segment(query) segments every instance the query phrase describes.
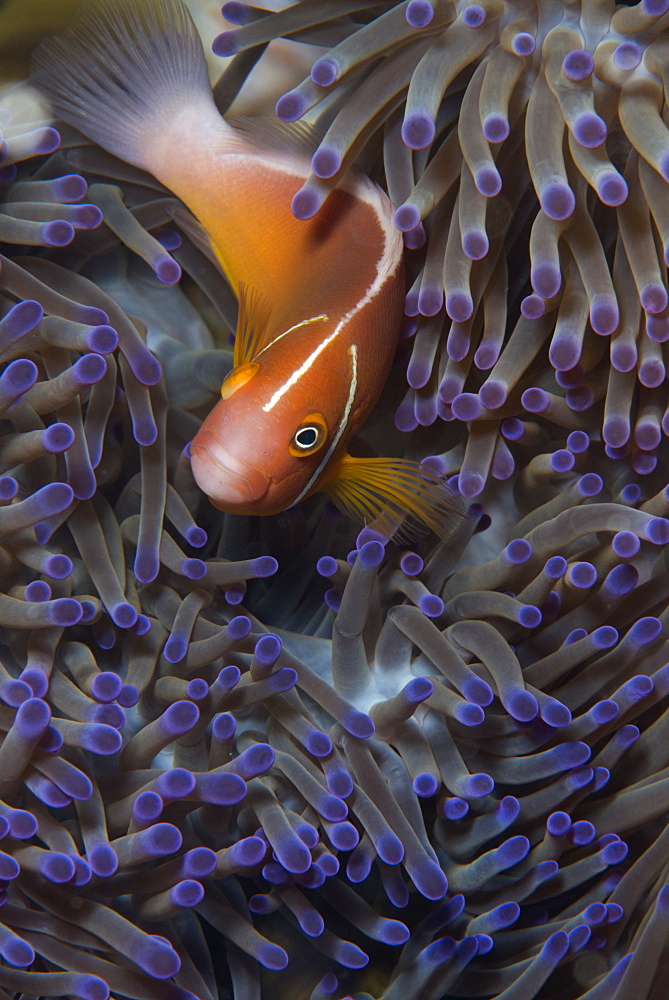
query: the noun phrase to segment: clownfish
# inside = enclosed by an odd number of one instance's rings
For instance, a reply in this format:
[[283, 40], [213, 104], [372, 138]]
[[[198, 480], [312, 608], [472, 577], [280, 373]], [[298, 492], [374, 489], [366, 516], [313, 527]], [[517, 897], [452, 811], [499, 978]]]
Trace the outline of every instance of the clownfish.
[[86, 0], [63, 34], [49, 38], [34, 51], [31, 69], [32, 80], [51, 102], [54, 112], [109, 152], [150, 173], [182, 201], [198, 221], [240, 303], [232, 370], [221, 386], [221, 396], [190, 445], [192, 471], [198, 485], [218, 509], [237, 514], [273, 514], [293, 506], [317, 491], [324, 491], [342, 510], [365, 521], [387, 516], [391, 531], [406, 516], [443, 534], [459, 504], [441, 481], [407, 460], [350, 457], [346, 445], [368, 416], [383, 388], [398, 341], [404, 295], [403, 243], [392, 219], [392, 206], [385, 193], [359, 170], [350, 169], [314, 217], [297, 219], [290, 205], [312, 169], [303, 137], [256, 118], [225, 120], [215, 106], [200, 37], [182, 0]]

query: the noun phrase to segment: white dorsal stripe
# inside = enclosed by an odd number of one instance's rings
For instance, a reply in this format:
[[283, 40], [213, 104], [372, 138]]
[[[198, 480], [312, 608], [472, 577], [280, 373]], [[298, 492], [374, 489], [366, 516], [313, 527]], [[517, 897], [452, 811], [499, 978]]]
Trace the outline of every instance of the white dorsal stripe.
[[[359, 172], [351, 171], [341, 182], [339, 186], [364, 202], [372, 208], [378, 220], [383, 236], [383, 244], [380, 255], [376, 263], [377, 271], [372, 281], [359, 300], [347, 314], [340, 320], [332, 334], [323, 340], [302, 364], [276, 392], [263, 407], [263, 412], [270, 412], [290, 388], [298, 382], [302, 375], [308, 371], [322, 352], [346, 326], [359, 310], [372, 301], [395, 271], [403, 254], [403, 237], [392, 221], [392, 207], [387, 197], [376, 184]], [[285, 162], [277, 158], [271, 161], [261, 155], [259, 158], [271, 169], [281, 173], [294, 174], [296, 165], [289, 158]], [[297, 324], [292, 330], [303, 324]]]
[[[387, 196], [377, 184], [356, 168], [351, 168], [340, 181], [336, 187], [351, 194], [371, 207], [376, 216], [383, 234], [383, 246], [377, 262], [377, 273], [366, 294], [373, 295], [395, 269], [404, 249], [403, 236], [394, 224], [393, 217], [393, 207]], [[292, 157], [287, 151], [284, 156], [269, 158], [266, 154], [258, 153], [258, 158], [269, 170], [294, 177], [303, 182], [311, 175], [309, 160], [304, 158], [297, 149]], [[240, 151], [239, 162], [246, 167], [248, 163], [248, 150]], [[238, 155], [230, 151], [229, 156]]]
[[[309, 370], [320, 355], [336, 338], [359, 311], [365, 307], [379, 292], [382, 286], [392, 273], [390, 256], [385, 252], [381, 264], [374, 279], [363, 295], [353, 307], [339, 322], [331, 334], [318, 345], [300, 366], [272, 396], [268, 403], [263, 406], [263, 412], [270, 412], [292, 386], [298, 383], [302, 376]], [[386, 232], [386, 251], [388, 244], [388, 236]], [[398, 263], [396, 258], [393, 262], [394, 266]]]
[[351, 379], [347, 401], [336, 432], [332, 441], [323, 456], [317, 468], [304, 488], [291, 505], [291, 507], [296, 505], [307, 495], [326, 466], [338, 445], [347, 426], [349, 417], [356, 394], [358, 381], [357, 360], [357, 346], [353, 344], [348, 348], [351, 359]]
[[303, 327], [319, 321], [326, 321], [330, 318], [325, 314], [321, 314], [301, 321], [281, 333], [261, 349], [255, 357], [260, 357], [261, 354], [288, 334], [294, 332]]

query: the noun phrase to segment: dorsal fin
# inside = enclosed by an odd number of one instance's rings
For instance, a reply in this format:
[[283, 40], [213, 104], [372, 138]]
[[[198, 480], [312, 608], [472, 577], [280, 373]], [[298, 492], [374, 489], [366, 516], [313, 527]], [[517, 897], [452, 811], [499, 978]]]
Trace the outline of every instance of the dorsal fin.
[[273, 150], [280, 153], [297, 155], [309, 160], [318, 146], [324, 134], [316, 125], [303, 121], [287, 123], [269, 115], [252, 116], [232, 115], [226, 117], [226, 122], [242, 135], [245, 141], [256, 148], [258, 152], [265, 154]]
[[234, 346], [233, 361], [234, 368], [252, 361], [272, 338], [269, 328], [269, 321], [271, 313], [271, 306], [258, 290], [249, 288], [241, 282], [238, 289], [239, 307], [237, 327]]
[[218, 268], [222, 268], [222, 261], [213, 244], [209, 235], [201, 224], [183, 203], [175, 200], [174, 204], [170, 206], [170, 213], [174, 221], [193, 244]]

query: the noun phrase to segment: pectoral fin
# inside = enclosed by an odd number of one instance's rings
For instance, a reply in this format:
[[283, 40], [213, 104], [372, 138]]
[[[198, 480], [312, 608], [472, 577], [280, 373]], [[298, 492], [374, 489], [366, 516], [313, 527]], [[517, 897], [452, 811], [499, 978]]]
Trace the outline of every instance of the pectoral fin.
[[374, 521], [387, 529], [387, 534], [402, 539], [430, 529], [443, 538], [450, 535], [454, 527], [454, 521], [467, 518], [466, 509], [461, 499], [447, 485], [442, 478], [421, 468], [418, 463], [403, 459], [355, 458], [346, 454], [332, 463], [327, 479], [318, 486], [339, 508], [353, 518], [367, 522]]

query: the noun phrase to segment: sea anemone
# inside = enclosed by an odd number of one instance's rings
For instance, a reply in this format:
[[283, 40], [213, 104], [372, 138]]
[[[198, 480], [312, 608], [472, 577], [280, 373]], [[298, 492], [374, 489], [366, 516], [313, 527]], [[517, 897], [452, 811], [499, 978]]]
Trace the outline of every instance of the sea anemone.
[[388, 442], [474, 501], [442, 540], [430, 535], [400, 546], [370, 524], [360, 531], [318, 497], [271, 519], [222, 515], [202, 497], [190, 473], [188, 446], [230, 366], [236, 303], [178, 201], [147, 174], [120, 162], [50, 116], [28, 87], [18, 83], [2, 94], [0, 373], [0, 995], [161, 1000], [257, 1000], [290, 992], [298, 1000], [441, 1000], [443, 996], [513, 1000], [658, 1000], [666, 994], [669, 911], [668, 519], [664, 347], [667, 320], [663, 62], [667, 3], [638, 4], [382, 3], [302, 1], [276, 13], [230, 1], [215, 52], [234, 56], [214, 90], [225, 111], [271, 39], [282, 36], [322, 46], [309, 78], [278, 101], [284, 121], [310, 113], [318, 147], [295, 213], [312, 214], [354, 158], [389, 188], [406, 239], [411, 276], [405, 333], [387, 389], [364, 434], [366, 447]]

